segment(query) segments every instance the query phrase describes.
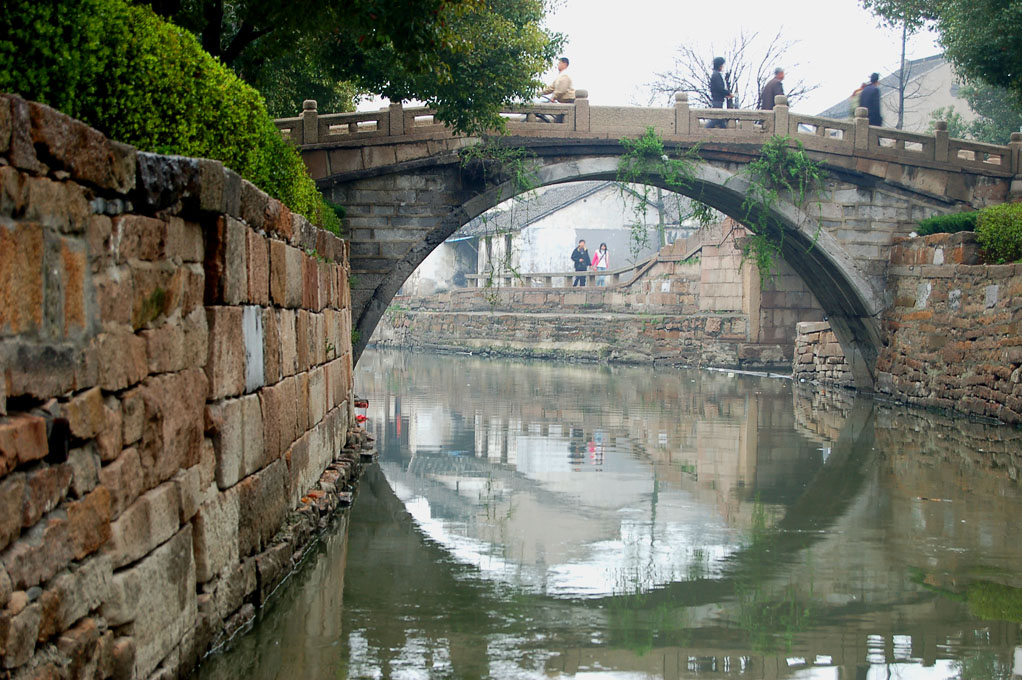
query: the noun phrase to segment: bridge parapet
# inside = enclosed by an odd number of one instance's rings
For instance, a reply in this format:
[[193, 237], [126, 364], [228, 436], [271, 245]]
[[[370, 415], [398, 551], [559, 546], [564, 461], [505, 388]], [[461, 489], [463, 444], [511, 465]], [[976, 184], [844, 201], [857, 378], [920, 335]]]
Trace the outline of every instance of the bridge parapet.
[[[638, 136], [651, 126], [663, 137], [680, 142], [762, 143], [772, 133], [799, 139], [807, 149], [849, 156], [859, 156], [922, 165], [937, 164], [946, 169], [956, 169], [1005, 176], [1022, 175], [1022, 134], [1014, 133], [1010, 145], [997, 145], [949, 138], [945, 122], [938, 122], [934, 134], [922, 134], [869, 125], [865, 108], [857, 108], [853, 120], [836, 120], [790, 112], [785, 96], [778, 96], [773, 111], [690, 108], [687, 93], [677, 93], [674, 108], [590, 106], [587, 91], [579, 90], [574, 104], [521, 104], [507, 107], [501, 113], [511, 134], [523, 137], [600, 138]], [[413, 141], [439, 136], [450, 137], [450, 129], [436, 118], [434, 110], [424, 107], [404, 107], [400, 102], [374, 112], [319, 114], [314, 100], [306, 100], [301, 116], [276, 120], [277, 127], [285, 137], [304, 149]], [[724, 121], [726, 128], [705, 128], [709, 121]]]

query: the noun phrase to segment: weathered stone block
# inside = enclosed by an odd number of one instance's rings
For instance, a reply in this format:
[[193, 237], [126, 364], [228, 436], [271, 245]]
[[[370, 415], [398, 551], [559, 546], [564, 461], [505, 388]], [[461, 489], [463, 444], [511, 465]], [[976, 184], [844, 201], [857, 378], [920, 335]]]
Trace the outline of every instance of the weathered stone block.
[[80, 500], [68, 504], [67, 509], [68, 528], [71, 540], [74, 558], [79, 560], [99, 549], [111, 537], [110, 524], [112, 513], [112, 504], [110, 492], [104, 487], [99, 486]]
[[179, 217], [166, 217], [166, 234], [165, 257], [176, 261], [185, 262], [202, 263], [204, 258], [204, 249], [202, 228], [198, 223], [186, 221]]
[[141, 382], [147, 374], [148, 368], [146, 353], [146, 343], [144, 338], [137, 336], [128, 329], [123, 328], [112, 332], [102, 333], [96, 338], [100, 386], [106, 391], [119, 391]]
[[48, 452], [48, 445], [46, 435], [46, 425], [43, 418], [36, 416], [24, 414], [16, 414], [0, 419], [0, 472], [5, 474], [19, 465], [44, 458]]
[[270, 279], [269, 246], [268, 239], [252, 230], [247, 230], [246, 234], [247, 272], [247, 298], [250, 303], [266, 306], [270, 304], [270, 294], [269, 283]]
[[217, 615], [224, 620], [238, 610], [249, 596], [255, 592], [258, 585], [258, 579], [255, 558], [249, 558], [240, 563], [230, 572], [226, 574], [217, 583], [214, 599]]
[[44, 149], [49, 163], [56, 169], [61, 169], [69, 173], [72, 179], [120, 193], [126, 193], [134, 188], [136, 152], [132, 147], [108, 139], [100, 132], [45, 105], [30, 101], [28, 105], [31, 124], [31, 139], [37, 149]]
[[291, 561], [292, 553], [290, 544], [284, 543], [272, 547], [256, 557], [256, 564], [258, 572], [259, 593], [258, 598], [260, 603], [264, 603], [273, 591], [291, 571]]
[[305, 429], [312, 429], [321, 421], [327, 410], [325, 372], [323, 367], [319, 367], [309, 372], [308, 391], [308, 402], [307, 421], [305, 424]]
[[115, 568], [119, 568], [144, 556], [176, 533], [180, 525], [180, 500], [178, 488], [173, 482], [167, 482], [141, 496], [125, 510], [111, 526], [109, 547], [107, 551]]
[[242, 328], [244, 344], [245, 390], [249, 394], [265, 384], [264, 373], [264, 359], [263, 354], [264, 348], [263, 317], [261, 308], [256, 306], [244, 306], [242, 312]]
[[21, 522], [24, 529], [34, 526], [44, 515], [53, 509], [66, 497], [71, 481], [71, 467], [66, 463], [56, 465], [43, 465], [26, 472], [25, 477], [24, 500], [21, 510]]
[[250, 395], [241, 399], [242, 423], [243, 462], [242, 471], [243, 476], [250, 474], [261, 468], [270, 460], [264, 440], [264, 427], [261, 398], [257, 395]]
[[150, 373], [164, 373], [182, 370], [185, 366], [185, 354], [186, 348], [184, 328], [178, 323], [168, 322], [153, 330], [144, 330], [139, 334], [146, 340], [146, 351], [148, 358], [148, 368]]
[[268, 202], [272, 199], [250, 182], [242, 179], [241, 186], [240, 215], [242, 219], [255, 229], [263, 229]]
[[129, 260], [158, 261], [167, 256], [167, 222], [156, 218], [130, 214], [115, 217], [112, 221], [112, 235], [110, 241], [114, 258], [117, 263], [123, 263]]
[[287, 477], [287, 467], [283, 459], [278, 459], [259, 472], [244, 479], [237, 484], [240, 516], [245, 518], [238, 528], [238, 548], [241, 555], [246, 556], [261, 550], [280, 527], [287, 509], [288, 490]]
[[211, 438], [215, 453], [215, 478], [219, 488], [224, 489], [231, 487], [243, 476], [242, 471], [244, 454], [243, 435], [243, 415], [241, 399], [231, 399], [206, 405], [206, 432]]
[[194, 531], [194, 550], [197, 582], [205, 583], [222, 571], [239, 563], [239, 528], [240, 520], [239, 489], [235, 486], [221, 492], [201, 505], [193, 521]]
[[208, 355], [205, 369], [209, 382], [209, 399], [215, 399], [241, 395], [245, 390], [245, 346], [242, 322], [242, 309], [235, 307], [208, 307], [206, 311], [209, 332], [208, 339]]
[[203, 435], [203, 410], [207, 392], [206, 377], [200, 369], [191, 369], [178, 373], [157, 376], [147, 380], [141, 390], [144, 407], [144, 426], [139, 452], [147, 489], [172, 477], [178, 470], [198, 464]]
[[136, 644], [134, 677], [148, 677], [162, 659], [176, 647], [187, 630], [193, 626], [197, 615], [197, 604], [194, 584], [196, 571], [192, 555], [192, 527], [188, 525], [134, 567], [113, 577], [115, 590], [119, 581], [133, 580], [144, 586], [131, 593], [135, 600], [125, 597], [123, 611], [125, 616], [130, 616], [131, 623], [129, 627]]
[[[20, 667], [29, 661], [34, 653], [42, 611], [40, 603], [33, 603], [16, 615], [9, 618], [6, 627], [6, 635], [1, 644], [4, 651], [2, 662], [3, 667], [8, 669]], [[0, 625], [0, 632], [4, 631], [4, 626]]]
[[40, 330], [43, 322], [44, 262], [44, 234], [40, 224], [16, 224], [10, 226], [0, 225], [0, 251], [5, 255], [0, 260], [0, 333], [28, 333]]
[[203, 499], [203, 493], [205, 489], [201, 484], [201, 476], [200, 464], [183, 470], [179, 471], [171, 481], [176, 486], [179, 499], [180, 523], [185, 524], [195, 515]]
[[110, 591], [113, 574], [112, 564], [106, 555], [97, 555], [56, 576], [40, 598], [44, 602], [42, 619], [39, 632], [39, 639], [43, 640], [68, 629], [71, 625], [97, 608], [107, 599]]
[[64, 407], [63, 412], [68, 421], [73, 436], [82, 439], [90, 439], [103, 429], [106, 423], [105, 415], [103, 410], [104, 406], [101, 390], [96, 387], [73, 396]]
[[294, 310], [282, 309], [279, 313], [279, 322], [278, 327], [280, 342], [280, 368], [282, 377], [293, 376], [298, 370], [298, 342], [296, 328], [296, 314]]
[[69, 563], [74, 555], [74, 549], [69, 531], [68, 517], [65, 511], [59, 509], [52, 512], [6, 549], [0, 558], [10, 578], [13, 588], [23, 590], [47, 581]]
[[262, 310], [263, 320], [263, 332], [264, 344], [263, 351], [264, 369], [263, 373], [265, 384], [272, 385], [279, 381], [281, 377], [280, 364], [280, 350], [279, 321], [277, 311], [272, 308], [266, 308]]
[[99, 472], [99, 479], [101, 484], [111, 492], [111, 517], [115, 519], [139, 497], [144, 487], [144, 478], [140, 460], [137, 449], [133, 447], [124, 450], [117, 459], [101, 468]]
[[19, 536], [22, 526], [23, 507], [25, 494], [25, 477], [23, 473], [14, 473], [0, 480], [0, 551]]

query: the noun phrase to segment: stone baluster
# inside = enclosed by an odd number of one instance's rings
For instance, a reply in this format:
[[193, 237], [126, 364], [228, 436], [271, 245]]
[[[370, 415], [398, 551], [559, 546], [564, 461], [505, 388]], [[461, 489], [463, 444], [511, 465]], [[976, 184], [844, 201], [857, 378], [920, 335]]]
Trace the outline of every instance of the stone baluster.
[[393, 136], [405, 134], [405, 125], [403, 107], [402, 102], [390, 103], [388, 111], [388, 130], [384, 133]]
[[319, 142], [319, 136], [317, 100], [303, 100], [301, 145], [315, 144]]
[[679, 135], [688, 135], [691, 131], [691, 119], [687, 92], [679, 92], [675, 94], [675, 133]]
[[1014, 174], [1010, 187], [1010, 197], [1014, 200], [1022, 199], [1022, 132], [1011, 132], [1009, 147], [1010, 165]]
[[856, 107], [854, 114], [854, 148], [858, 150], [867, 150], [869, 147], [869, 129], [868, 110], [864, 107]]
[[783, 94], [774, 96], [775, 104], [773, 111], [774, 117], [772, 134], [777, 135], [786, 136], [790, 134], [789, 127], [789, 110], [787, 97]]
[[576, 92], [576, 98], [574, 103], [575, 131], [586, 132], [590, 132], [590, 105], [588, 97], [588, 91], [584, 89], [578, 89]]
[[949, 161], [949, 140], [948, 125], [946, 121], [939, 120], [934, 123], [934, 136], [935, 140], [934, 151], [934, 161]]

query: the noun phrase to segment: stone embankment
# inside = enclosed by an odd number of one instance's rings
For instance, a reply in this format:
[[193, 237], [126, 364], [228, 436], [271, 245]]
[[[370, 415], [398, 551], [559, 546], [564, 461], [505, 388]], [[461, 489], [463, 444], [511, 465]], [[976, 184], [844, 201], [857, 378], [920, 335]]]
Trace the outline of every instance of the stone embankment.
[[823, 317], [823, 311], [798, 276], [784, 264], [762, 287], [754, 266], [743, 267], [729, 227], [721, 226], [697, 235], [705, 243], [677, 242], [664, 248], [632, 281], [621, 285], [562, 288], [501, 287], [461, 289], [427, 297], [397, 297], [373, 336], [374, 344], [436, 350], [592, 361], [649, 362], [695, 366], [787, 371], [791, 367], [795, 321]]
[[977, 264], [978, 247], [973, 233], [939, 234], [917, 239], [896, 239], [892, 250], [888, 284], [892, 303], [884, 313], [883, 322], [887, 343], [879, 357], [876, 372], [876, 390], [901, 402], [991, 418], [1014, 424], [1022, 423], [1022, 264], [986, 265]]
[[187, 672], [204, 652], [247, 619], [290, 569], [357, 473], [361, 436], [353, 421], [347, 243], [315, 228], [217, 162], [139, 153], [47, 107], [3, 94], [0, 98], [0, 676], [19, 678], [170, 678]]
[[799, 322], [796, 326], [796, 334], [792, 378], [798, 382], [816, 382], [843, 387], [854, 388], [854, 377], [837, 338], [826, 321], [818, 322]]
[[[882, 315], [885, 344], [876, 365], [876, 392], [898, 402], [1017, 424], [1022, 423], [1022, 264], [990, 265], [979, 264], [978, 246], [973, 232], [895, 239], [888, 276], [891, 303]], [[851, 387], [845, 363], [829, 327], [825, 324], [799, 324], [794, 371], [795, 379]]]

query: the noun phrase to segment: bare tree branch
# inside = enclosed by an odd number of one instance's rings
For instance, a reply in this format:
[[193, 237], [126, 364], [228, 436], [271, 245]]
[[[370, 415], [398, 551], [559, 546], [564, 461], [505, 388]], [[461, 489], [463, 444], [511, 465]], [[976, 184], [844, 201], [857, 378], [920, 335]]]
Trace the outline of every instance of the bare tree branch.
[[717, 55], [725, 58], [724, 72], [730, 74], [729, 80], [734, 97], [734, 105], [738, 108], [753, 108], [757, 105], [762, 88], [772, 78], [775, 67], [782, 67], [786, 70], [785, 91], [791, 105], [819, 87], [819, 84], [808, 84], [796, 76], [799, 63], [792, 61], [790, 52], [798, 41], [785, 41], [780, 30], [763, 46], [758, 32], [741, 32], [722, 48], [711, 43], [705, 46], [684, 44], [677, 47], [672, 69], [655, 73], [654, 80], [646, 85], [650, 93], [649, 104], [665, 100], [669, 105], [673, 103], [673, 95], [678, 92], [688, 92], [692, 106], [709, 108], [711, 104], [709, 88], [709, 79], [712, 72], [712, 59]]

